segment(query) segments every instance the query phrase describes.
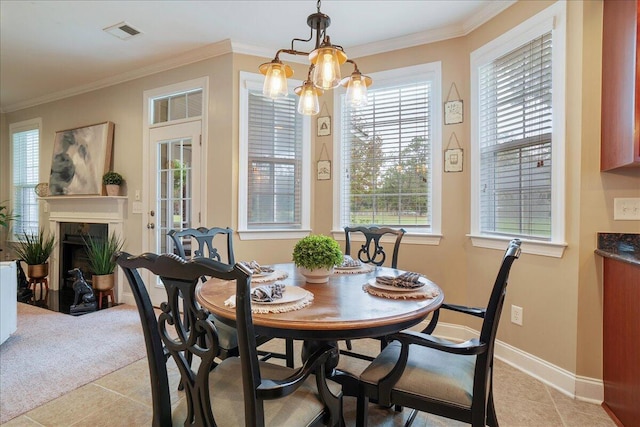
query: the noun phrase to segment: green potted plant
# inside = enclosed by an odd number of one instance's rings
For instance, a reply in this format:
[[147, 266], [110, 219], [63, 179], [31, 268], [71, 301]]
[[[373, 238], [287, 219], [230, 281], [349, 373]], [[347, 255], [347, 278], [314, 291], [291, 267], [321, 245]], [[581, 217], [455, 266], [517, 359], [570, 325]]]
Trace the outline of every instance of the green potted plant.
[[343, 261], [343, 255], [340, 246], [333, 238], [323, 235], [313, 235], [313, 234], [300, 239], [294, 247], [293, 254], [293, 261], [300, 271], [310, 283], [326, 283], [333, 270], [336, 265], [340, 265]]
[[102, 176], [102, 181], [106, 188], [107, 195], [111, 196], [115, 196], [119, 195], [120, 186], [124, 180], [122, 175], [114, 171], [109, 171]]
[[30, 234], [23, 232], [22, 236], [18, 236], [18, 241], [14, 249], [18, 257], [28, 265], [28, 276], [31, 278], [45, 278], [48, 274], [48, 260], [55, 246], [55, 236], [46, 236], [43, 228], [40, 228], [38, 234]]
[[125, 242], [119, 238], [113, 231], [107, 238], [94, 238], [90, 236], [82, 237], [86, 245], [86, 249], [89, 260], [89, 265], [92, 270], [92, 285], [95, 290], [100, 291], [106, 291], [114, 288], [114, 272], [116, 264], [112, 258], [113, 254], [121, 250]]

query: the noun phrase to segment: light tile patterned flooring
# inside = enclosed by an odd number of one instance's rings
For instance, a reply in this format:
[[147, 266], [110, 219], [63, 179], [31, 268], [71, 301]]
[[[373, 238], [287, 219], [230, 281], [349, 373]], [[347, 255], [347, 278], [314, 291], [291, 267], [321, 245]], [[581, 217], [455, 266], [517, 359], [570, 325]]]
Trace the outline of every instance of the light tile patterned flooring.
[[[151, 397], [147, 361], [143, 359], [62, 396], [4, 424], [5, 427], [26, 426], [85, 426], [89, 427], [150, 426], [152, 414], [150, 405]], [[615, 425], [599, 405], [577, 401], [538, 381], [505, 363], [495, 360], [494, 391], [498, 419], [502, 427], [591, 427], [606, 427]], [[402, 426], [411, 411], [407, 409], [399, 413], [372, 404], [369, 413], [369, 425], [377, 427]], [[420, 412], [413, 425], [417, 427], [436, 426], [462, 426], [466, 424], [430, 415]], [[356, 398], [346, 397], [344, 403], [344, 414], [347, 426], [355, 426]], [[366, 366], [366, 362], [342, 356], [339, 366], [357, 374]], [[184, 394], [177, 391], [179, 375], [175, 364], [170, 370], [170, 379], [172, 383], [172, 400], [175, 404]], [[356, 350], [369, 353], [375, 352], [379, 345], [375, 340], [358, 340], [353, 342]], [[285, 345], [279, 340], [273, 340], [264, 346], [282, 351]]]

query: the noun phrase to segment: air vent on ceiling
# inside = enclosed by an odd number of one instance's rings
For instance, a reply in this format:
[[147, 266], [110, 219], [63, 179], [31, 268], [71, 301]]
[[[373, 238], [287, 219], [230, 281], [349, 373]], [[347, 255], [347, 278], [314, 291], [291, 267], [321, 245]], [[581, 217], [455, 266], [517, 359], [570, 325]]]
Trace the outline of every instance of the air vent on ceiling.
[[143, 33], [126, 22], [122, 22], [103, 29], [105, 31], [110, 34], [123, 40], [126, 40], [139, 35]]

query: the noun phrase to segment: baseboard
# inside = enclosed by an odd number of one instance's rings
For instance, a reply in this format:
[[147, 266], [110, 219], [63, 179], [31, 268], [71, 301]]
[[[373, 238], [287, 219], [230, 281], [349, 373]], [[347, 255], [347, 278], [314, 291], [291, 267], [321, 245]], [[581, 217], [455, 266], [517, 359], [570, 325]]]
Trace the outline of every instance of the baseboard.
[[[523, 351], [509, 344], [496, 340], [495, 353], [496, 358], [554, 388], [567, 396], [592, 403], [600, 404], [604, 397], [604, 386], [602, 380], [577, 375], [567, 370], [554, 365], [538, 357]], [[455, 341], [464, 341], [478, 336], [479, 332], [464, 326], [440, 322], [434, 332], [439, 337]]]

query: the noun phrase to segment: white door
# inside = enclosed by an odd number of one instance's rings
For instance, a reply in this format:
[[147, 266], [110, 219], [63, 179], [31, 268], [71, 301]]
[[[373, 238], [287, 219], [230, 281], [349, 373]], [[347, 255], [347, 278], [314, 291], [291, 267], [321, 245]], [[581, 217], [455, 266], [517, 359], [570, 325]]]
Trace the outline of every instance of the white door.
[[[201, 122], [200, 120], [152, 128], [149, 132], [149, 172], [147, 194], [149, 199], [146, 204], [149, 208], [147, 215], [147, 251], [158, 253], [173, 253], [172, 240], [166, 235], [171, 229], [196, 228], [200, 226], [201, 203], [203, 198], [201, 196]], [[154, 307], [166, 300], [166, 294], [162, 285], [158, 279], [149, 275], [143, 279], [149, 284], [149, 291]]]

